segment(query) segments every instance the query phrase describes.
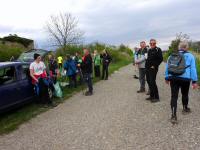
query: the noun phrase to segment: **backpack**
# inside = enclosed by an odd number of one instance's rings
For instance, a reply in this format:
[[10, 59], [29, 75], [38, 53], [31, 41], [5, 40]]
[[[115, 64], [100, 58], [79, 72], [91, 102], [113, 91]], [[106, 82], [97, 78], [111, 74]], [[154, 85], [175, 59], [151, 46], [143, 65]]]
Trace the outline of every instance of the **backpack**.
[[191, 66], [186, 66], [186, 62], [185, 60], [184, 53], [180, 53], [180, 52], [178, 53], [172, 53], [169, 58], [168, 63], [168, 70], [169, 74], [177, 76], [177, 75], [181, 75], [185, 73], [186, 69], [187, 68]]

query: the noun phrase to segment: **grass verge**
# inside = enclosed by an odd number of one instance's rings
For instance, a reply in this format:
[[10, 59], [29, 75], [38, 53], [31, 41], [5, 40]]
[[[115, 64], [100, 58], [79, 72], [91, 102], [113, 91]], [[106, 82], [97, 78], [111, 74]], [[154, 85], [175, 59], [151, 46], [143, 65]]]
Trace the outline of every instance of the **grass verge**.
[[[18, 109], [11, 111], [7, 113], [3, 114], [0, 115], [0, 135], [8, 133], [15, 130], [22, 124], [26, 122], [40, 114], [49, 110], [51, 108], [45, 108], [40, 105], [34, 103], [30, 103]], [[77, 89], [73, 89], [65, 88], [63, 91], [64, 98], [62, 99], [55, 99], [54, 101], [58, 104], [62, 103], [72, 96], [76, 93], [81, 91], [83, 87], [79, 86]], [[127, 65], [130, 64], [130, 61], [126, 60], [127, 61], [120, 61], [116, 63], [111, 64], [109, 70], [111, 75], [114, 71], [115, 71], [122, 67]], [[99, 81], [99, 79], [94, 78], [94, 83]]]

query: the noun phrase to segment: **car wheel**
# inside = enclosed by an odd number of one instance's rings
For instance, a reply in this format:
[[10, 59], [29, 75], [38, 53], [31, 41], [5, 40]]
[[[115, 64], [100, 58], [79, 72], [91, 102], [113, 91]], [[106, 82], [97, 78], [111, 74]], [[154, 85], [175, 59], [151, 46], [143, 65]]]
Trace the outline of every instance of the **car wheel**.
[[53, 90], [50, 88], [48, 88], [48, 90], [49, 98], [52, 99], [53, 97]]

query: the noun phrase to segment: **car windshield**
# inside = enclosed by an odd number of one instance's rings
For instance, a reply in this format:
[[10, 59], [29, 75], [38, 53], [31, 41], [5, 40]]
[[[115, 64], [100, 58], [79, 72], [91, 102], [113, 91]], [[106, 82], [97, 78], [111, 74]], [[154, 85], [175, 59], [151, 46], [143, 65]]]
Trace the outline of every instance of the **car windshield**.
[[31, 50], [26, 52], [25, 52], [20, 55], [18, 59], [19, 61], [26, 62], [30, 62], [34, 60], [33, 57], [35, 53], [37, 53], [41, 55], [42, 57], [48, 52], [45, 50]]

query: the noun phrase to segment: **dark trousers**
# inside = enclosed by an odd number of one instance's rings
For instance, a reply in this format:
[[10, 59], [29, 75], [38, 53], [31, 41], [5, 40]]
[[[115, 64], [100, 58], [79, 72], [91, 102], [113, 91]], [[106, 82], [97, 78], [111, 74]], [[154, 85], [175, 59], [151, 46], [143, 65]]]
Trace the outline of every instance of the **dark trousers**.
[[60, 70], [62, 67], [62, 63], [59, 63], [58, 66]]
[[110, 65], [106, 64], [103, 64], [102, 73], [102, 79], [105, 79], [103, 78], [108, 79], [108, 66]]
[[181, 90], [182, 96], [182, 100], [183, 108], [187, 108], [189, 99], [188, 93], [189, 94], [190, 81], [176, 80], [171, 80], [170, 84], [171, 88], [171, 104], [172, 114], [176, 115], [177, 107], [177, 103], [179, 91], [180, 88]]
[[100, 66], [94, 66], [95, 76], [96, 77], [100, 77]]
[[33, 86], [35, 86], [35, 90], [37, 97], [37, 101], [38, 103], [47, 104], [51, 104], [52, 102], [49, 95], [48, 89], [49, 87], [45, 84], [44, 79], [40, 78], [39, 81], [39, 83], [37, 83]]
[[77, 87], [77, 83], [76, 74], [72, 75], [67, 77], [69, 77], [69, 87], [72, 88], [72, 87], [76, 88]]
[[92, 78], [92, 74], [88, 73], [84, 74], [84, 79], [87, 84], [88, 88], [88, 91], [91, 93], [93, 93], [93, 87]]
[[150, 97], [154, 98], [155, 99], [159, 99], [159, 95], [157, 86], [156, 82], [156, 78], [158, 71], [158, 69], [154, 68], [155, 69], [150, 68], [149, 67], [146, 71], [147, 82], [149, 86], [150, 92]]
[[144, 68], [139, 68], [139, 76], [140, 86], [140, 90], [145, 90], [145, 81], [146, 69]]

